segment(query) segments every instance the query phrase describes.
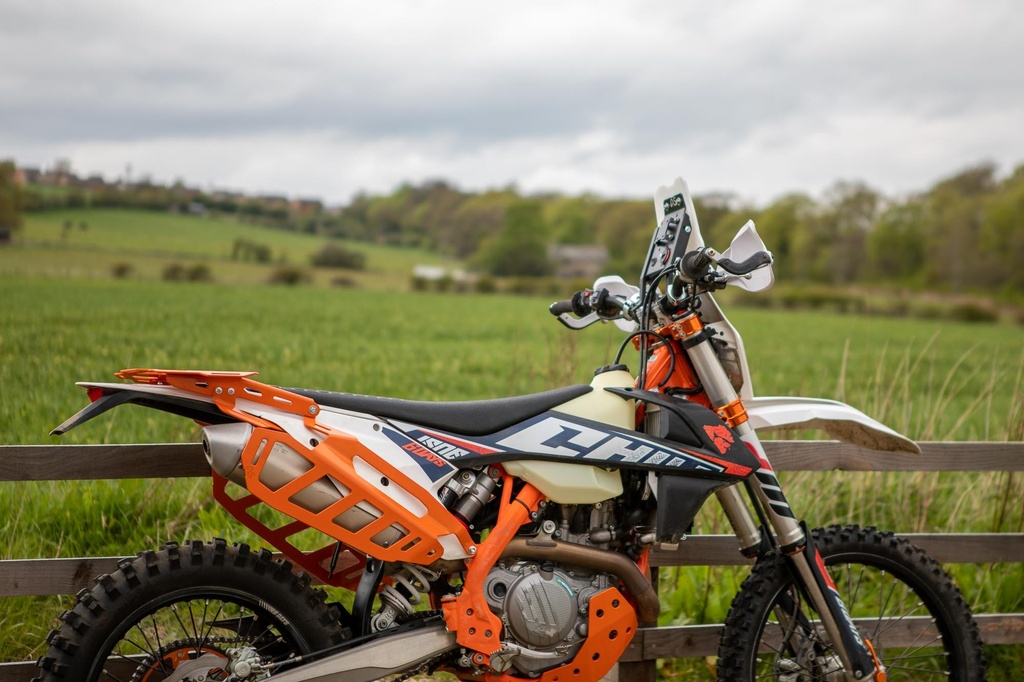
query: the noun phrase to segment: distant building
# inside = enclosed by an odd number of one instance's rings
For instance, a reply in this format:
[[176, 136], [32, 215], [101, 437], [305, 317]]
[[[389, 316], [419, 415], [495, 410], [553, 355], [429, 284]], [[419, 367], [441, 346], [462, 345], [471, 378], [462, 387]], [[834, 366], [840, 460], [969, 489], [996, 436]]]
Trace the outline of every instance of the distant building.
[[109, 186], [101, 175], [97, 174], [94, 174], [83, 180], [78, 183], [78, 186], [89, 191], [99, 191], [107, 189]]
[[448, 274], [446, 268], [442, 266], [428, 265], [419, 264], [414, 266], [413, 271], [413, 277], [430, 282], [435, 282], [441, 280]]
[[289, 202], [286, 196], [278, 195], [260, 195], [254, 198], [255, 200], [267, 208], [289, 208]]
[[294, 216], [308, 216], [317, 215], [323, 212], [323, 204], [321, 200], [317, 199], [303, 199], [295, 199], [290, 202], [290, 213]]
[[554, 265], [556, 277], [563, 279], [595, 279], [601, 275], [608, 258], [608, 252], [606, 247], [601, 245], [552, 245], [548, 251], [548, 258]]
[[19, 167], [15, 169], [14, 182], [19, 185], [32, 185], [39, 184], [41, 173], [38, 168]]

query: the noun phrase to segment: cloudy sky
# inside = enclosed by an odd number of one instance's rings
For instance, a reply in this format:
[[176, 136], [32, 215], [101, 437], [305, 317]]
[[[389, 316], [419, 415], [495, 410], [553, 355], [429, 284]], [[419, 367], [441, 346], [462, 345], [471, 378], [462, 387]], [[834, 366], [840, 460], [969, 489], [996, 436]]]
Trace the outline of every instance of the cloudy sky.
[[1018, 0], [951, 1], [946, 0], [702, 2], [691, 0], [600, 2], [433, 2], [192, 2], [1, 0], [0, 5], [0, 155], [35, 167], [68, 157], [79, 174], [146, 175], [165, 182], [180, 177], [200, 186], [318, 197], [341, 204], [358, 191], [387, 192], [402, 182], [443, 177], [468, 190], [515, 184], [524, 191], [594, 192], [607, 196], [649, 196], [654, 187], [682, 174], [696, 193], [728, 189], [762, 204], [791, 189], [817, 193], [838, 179], [860, 179], [891, 195], [917, 190], [969, 164], [994, 160], [1004, 173], [1024, 161], [1024, 13]]

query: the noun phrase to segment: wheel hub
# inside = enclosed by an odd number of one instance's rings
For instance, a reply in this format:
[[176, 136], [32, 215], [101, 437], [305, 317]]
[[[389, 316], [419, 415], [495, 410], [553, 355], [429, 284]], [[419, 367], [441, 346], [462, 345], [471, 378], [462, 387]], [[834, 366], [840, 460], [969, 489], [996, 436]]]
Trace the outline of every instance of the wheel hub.
[[229, 662], [229, 656], [216, 648], [208, 647], [197, 647], [194, 643], [186, 641], [177, 641], [169, 644], [144, 659], [138, 670], [132, 678], [132, 682], [217, 682], [228, 679], [227, 667]]
[[185, 661], [175, 667], [173, 672], [164, 682], [212, 682], [226, 679], [227, 673], [224, 668], [226, 659], [219, 655], [211, 653], [205, 653], [196, 659]]

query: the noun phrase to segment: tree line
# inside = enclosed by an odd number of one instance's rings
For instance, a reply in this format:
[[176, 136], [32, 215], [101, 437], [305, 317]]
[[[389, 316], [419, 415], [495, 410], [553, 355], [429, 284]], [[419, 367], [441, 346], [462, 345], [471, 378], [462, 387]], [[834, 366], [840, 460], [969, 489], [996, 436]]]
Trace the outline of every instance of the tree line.
[[[888, 197], [863, 182], [836, 182], [819, 199], [804, 193], [790, 193], [762, 207], [741, 202], [733, 195], [719, 194], [695, 197], [698, 218], [707, 242], [722, 249], [745, 220], [751, 219], [776, 258], [775, 269], [780, 280], [842, 286], [858, 283], [960, 292], [979, 292], [1019, 301], [1024, 291], [1024, 165], [1002, 178], [993, 164], [984, 163], [953, 173], [926, 190], [901, 197]], [[610, 258], [604, 269], [630, 279], [641, 270], [653, 226], [653, 208], [651, 200], [610, 200], [596, 196], [524, 195], [513, 186], [481, 192], [466, 192], [442, 180], [404, 185], [387, 195], [359, 194], [346, 206], [328, 210], [317, 202], [305, 202], [297, 209], [286, 200], [206, 194], [183, 186], [140, 186], [117, 191], [61, 193], [13, 185], [13, 163], [0, 164], [0, 233], [18, 228], [21, 211], [78, 206], [119, 206], [165, 210], [189, 206], [277, 227], [351, 240], [432, 250], [465, 261], [477, 269], [498, 276], [530, 277], [549, 274], [548, 247], [553, 244], [598, 244], [606, 247]]]
[[[751, 218], [776, 259], [775, 268], [780, 280], [842, 286], [858, 283], [960, 292], [980, 292], [1018, 300], [1024, 292], [1024, 164], [1004, 179], [998, 177], [994, 164], [984, 163], [954, 173], [924, 191], [900, 198], [888, 197], [863, 182], [836, 182], [819, 199], [804, 193], [790, 193], [763, 207], [745, 204], [727, 193], [695, 197], [695, 208], [706, 241], [722, 249], [745, 221]], [[523, 197], [513, 188], [477, 193], [464, 192], [442, 181], [403, 186], [387, 196], [360, 195], [342, 209], [331, 230], [338, 237], [428, 248], [471, 261], [498, 276], [544, 274], [547, 244], [602, 244], [611, 255], [606, 270], [629, 277], [640, 272], [655, 218], [651, 200], [609, 200], [598, 197], [550, 195]]]

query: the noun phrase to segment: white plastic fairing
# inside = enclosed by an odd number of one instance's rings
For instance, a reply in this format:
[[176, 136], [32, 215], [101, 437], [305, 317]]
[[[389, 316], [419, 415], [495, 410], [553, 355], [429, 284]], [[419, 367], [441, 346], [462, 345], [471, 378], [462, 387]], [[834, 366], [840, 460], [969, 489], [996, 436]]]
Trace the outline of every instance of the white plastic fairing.
[[[721, 254], [721, 258], [728, 258], [735, 262], [741, 262], [762, 251], [767, 251], [765, 244], [758, 234], [753, 221], [748, 220], [747, 222], [734, 237], [729, 247]], [[727, 284], [751, 292], [758, 292], [770, 288], [774, 282], [774, 276], [771, 263], [743, 276], [728, 275]]]
[[696, 213], [687, 184], [682, 178], [677, 178], [671, 185], [658, 187], [654, 195], [654, 200], [657, 224], [661, 224], [666, 214], [666, 200], [670, 200], [677, 195], [681, 195], [684, 201], [685, 208], [690, 220], [691, 230], [688, 241], [685, 247], [685, 252], [704, 247], [704, 241], [700, 230]]
[[712, 326], [718, 334], [716, 338], [727, 343], [729, 347], [735, 350], [736, 359], [742, 382], [738, 392], [744, 403], [753, 398], [753, 390], [742, 338], [739, 333], [726, 317], [711, 294], [707, 293], [700, 295], [701, 303], [701, 316], [705, 326]]
[[809, 429], [822, 429], [832, 437], [842, 441], [879, 451], [921, 454], [917, 444], [851, 406], [837, 401], [797, 397], [763, 397], [743, 399], [751, 427], [758, 431], [797, 427]]
[[378, 470], [359, 456], [355, 456], [352, 461], [356, 473], [368, 483], [396, 501], [400, 505], [414, 515], [421, 518], [426, 515], [427, 509], [419, 500], [399, 486], [394, 484]]
[[[612, 276], [603, 276], [594, 281], [593, 288], [594, 291], [607, 290], [609, 294], [627, 301], [639, 295], [639, 288], [633, 285], [629, 285], [618, 275]], [[613, 321], [617, 327], [624, 332], [630, 333], [637, 328], [637, 324], [633, 321], [620, 318]]]

